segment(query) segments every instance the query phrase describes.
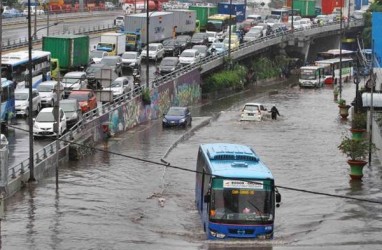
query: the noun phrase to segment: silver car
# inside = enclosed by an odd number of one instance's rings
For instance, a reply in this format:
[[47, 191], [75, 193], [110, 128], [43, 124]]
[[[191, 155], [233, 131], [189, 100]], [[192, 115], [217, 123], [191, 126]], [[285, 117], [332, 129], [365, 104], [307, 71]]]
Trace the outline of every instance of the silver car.
[[125, 68], [140, 68], [141, 66], [141, 57], [139, 52], [129, 51], [128, 52], [124, 52], [121, 57], [122, 61], [122, 67]]
[[64, 96], [67, 97], [73, 89], [74, 90], [78, 90], [87, 88], [88, 81], [87, 78], [86, 72], [80, 71], [72, 71], [74, 72], [69, 72], [65, 74], [61, 82], [64, 86]]

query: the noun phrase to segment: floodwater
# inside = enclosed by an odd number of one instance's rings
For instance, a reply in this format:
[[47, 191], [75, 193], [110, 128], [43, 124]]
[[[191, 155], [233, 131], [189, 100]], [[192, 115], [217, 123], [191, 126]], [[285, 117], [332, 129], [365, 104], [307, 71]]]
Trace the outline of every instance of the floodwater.
[[[110, 141], [108, 150], [113, 153], [98, 151], [83, 160], [62, 166], [60, 170], [60, 188], [56, 193], [54, 177], [49, 178], [7, 200], [5, 219], [1, 221], [1, 240], [3, 249], [194, 249], [361, 249], [379, 249], [382, 245], [381, 234], [382, 228], [381, 205], [347, 198], [382, 200], [381, 165], [375, 158], [364, 170], [363, 182], [350, 182], [346, 158], [337, 148], [342, 136], [349, 133], [350, 123], [340, 119], [337, 105], [333, 102], [332, 86], [326, 86], [321, 89], [302, 89], [289, 85], [281, 88], [272, 87], [259, 91], [249, 91], [193, 108], [193, 127], [210, 116], [220, 112], [219, 116], [209, 124], [197, 130], [170, 150], [171, 145], [180, 138], [185, 131], [181, 129], [162, 129], [160, 119], [139, 127]], [[226, 142], [247, 144], [253, 147], [264, 163], [270, 167], [282, 196], [282, 205], [276, 209], [275, 232], [274, 239], [269, 241], [206, 241], [194, 203], [194, 173], [185, 170], [194, 170], [199, 143]], [[275, 103], [281, 114], [277, 121], [268, 120], [261, 122], [239, 122], [240, 110], [244, 102], [262, 102], [269, 108]], [[355, 84], [344, 82], [343, 97], [350, 103], [355, 93]], [[168, 152], [166, 159], [171, 165], [166, 167], [160, 164], [160, 159]], [[97, 148], [103, 150], [103, 144]]]

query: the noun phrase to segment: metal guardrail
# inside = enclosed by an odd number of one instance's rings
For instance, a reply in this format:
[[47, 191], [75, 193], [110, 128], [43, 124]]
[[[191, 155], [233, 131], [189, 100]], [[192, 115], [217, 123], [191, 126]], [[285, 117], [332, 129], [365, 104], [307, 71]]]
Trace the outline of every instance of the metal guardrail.
[[[66, 133], [60, 137], [59, 145], [59, 149], [69, 146], [68, 142], [73, 140], [77, 134], [78, 136], [84, 128], [85, 124], [96, 119], [100, 116], [107, 113], [121, 105], [129, 102], [136, 98], [140, 98], [141, 94], [137, 94], [134, 89], [129, 92], [114, 99], [113, 102], [104, 104], [96, 110], [92, 110], [84, 114], [82, 119], [77, 123]], [[220, 66], [223, 62], [223, 58], [227, 56], [228, 52], [224, 54], [216, 55], [211, 55], [194, 64], [185, 66], [173, 72], [157, 78], [150, 82], [151, 87], [155, 88], [188, 72], [198, 68], [202, 70], [207, 64], [214, 63], [215, 67]], [[252, 41], [241, 44], [237, 49], [231, 51], [231, 57], [235, 57], [242, 51], [248, 48], [257, 49], [256, 46], [261, 49], [259, 45], [268, 43], [267, 46], [269, 46], [280, 42], [284, 38], [295, 39], [300, 35], [306, 36], [307, 30], [302, 30], [300, 31], [278, 33]], [[56, 142], [54, 141], [35, 153], [34, 158], [36, 164], [57, 152]], [[9, 178], [15, 178], [19, 175], [25, 173], [26, 169], [29, 165], [29, 158], [10, 168]], [[327, 26], [315, 26], [310, 29], [316, 34], [333, 30], [339, 29], [339, 23], [335, 23]], [[363, 25], [363, 21], [350, 22], [350, 28], [355, 27], [359, 27]]]
[[[57, 150], [61, 150], [69, 146], [69, 142], [74, 140], [77, 136], [81, 134], [86, 124], [93, 121], [97, 119], [101, 116], [115, 109], [120, 106], [129, 102], [136, 98], [140, 98], [141, 93], [136, 93], [135, 90], [131, 90], [131, 91], [114, 99], [113, 102], [104, 104], [100, 107], [83, 114], [82, 119], [71, 127], [67, 132], [59, 138], [58, 148], [56, 140], [50, 143], [34, 154], [34, 158], [35, 164], [39, 163], [43, 160], [47, 158], [56, 154]], [[9, 178], [12, 179], [16, 178], [19, 175], [24, 174], [28, 170], [29, 164], [29, 158], [25, 160], [10, 168], [9, 169]]]
[[[115, 30], [114, 26], [110, 24], [111, 25], [94, 26], [86, 28], [82, 28], [80, 27], [77, 29], [74, 28], [65, 32], [59, 32], [53, 33], [52, 31], [51, 35], [73, 34], [89, 34], [87, 35], [101, 33]], [[3, 41], [2, 47], [4, 51], [27, 47], [28, 45], [28, 38], [26, 37], [24, 38], [20, 38], [15, 40], [11, 40]], [[36, 45], [41, 44], [43, 35], [38, 36], [37, 34], [34, 40], [33, 38], [32, 45]]]

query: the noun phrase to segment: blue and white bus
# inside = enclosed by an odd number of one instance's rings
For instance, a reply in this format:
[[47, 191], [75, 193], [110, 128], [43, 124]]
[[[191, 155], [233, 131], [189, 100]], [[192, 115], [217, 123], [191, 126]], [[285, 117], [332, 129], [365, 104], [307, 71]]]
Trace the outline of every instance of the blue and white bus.
[[16, 115], [15, 108], [15, 94], [14, 96], [15, 87], [13, 82], [5, 78], [1, 78], [1, 85], [2, 89], [1, 98], [1, 109], [0, 113], [1, 125], [7, 124]]
[[201, 144], [198, 151], [195, 195], [196, 205], [201, 216], [204, 229], [209, 239], [251, 238], [264, 239], [272, 239], [274, 231], [275, 207], [281, 200], [281, 196], [276, 190], [273, 176], [271, 172], [259, 158], [252, 148], [244, 145], [221, 143]]
[[[29, 56], [27, 49], [26, 51], [21, 51], [5, 53], [2, 55], [1, 68], [2, 77], [12, 81], [16, 84], [18, 88], [23, 87], [27, 87], [29, 86], [28, 82], [29, 76], [28, 70]], [[32, 51], [32, 87], [35, 88], [43, 81], [50, 80], [51, 78], [51, 53], [44, 51]]]

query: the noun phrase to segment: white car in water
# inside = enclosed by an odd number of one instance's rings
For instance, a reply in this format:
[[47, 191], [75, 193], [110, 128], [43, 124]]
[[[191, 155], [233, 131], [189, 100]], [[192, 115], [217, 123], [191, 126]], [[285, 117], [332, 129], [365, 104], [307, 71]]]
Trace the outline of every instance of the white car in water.
[[265, 116], [269, 116], [269, 113], [266, 108], [262, 104], [258, 103], [246, 103], [242, 109], [241, 112], [241, 116], [240, 121], [261, 121], [263, 120]]
[[[34, 120], [33, 129], [33, 136], [38, 137], [50, 137], [57, 136], [57, 134], [54, 130], [55, 123], [57, 122], [53, 113], [53, 107], [48, 107], [42, 109]], [[58, 123], [58, 135], [60, 136], [66, 131], [67, 127], [67, 123], [66, 116], [62, 109], [60, 107], [59, 109], [59, 115], [60, 117]]]

